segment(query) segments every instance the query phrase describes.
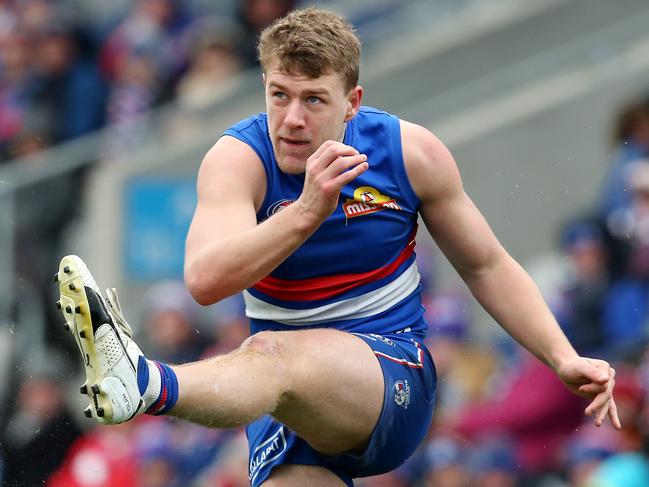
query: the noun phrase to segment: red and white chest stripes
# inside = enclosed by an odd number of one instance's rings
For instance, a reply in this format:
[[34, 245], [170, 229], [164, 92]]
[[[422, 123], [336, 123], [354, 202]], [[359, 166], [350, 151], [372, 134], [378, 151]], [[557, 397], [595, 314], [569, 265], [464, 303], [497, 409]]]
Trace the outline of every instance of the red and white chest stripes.
[[255, 285], [254, 289], [275, 300], [303, 303], [316, 300], [330, 300], [327, 304], [306, 308], [302, 305], [299, 309], [274, 304], [254, 296], [249, 291], [244, 291], [244, 297], [248, 318], [270, 320], [291, 326], [313, 325], [340, 320], [366, 318], [386, 311], [404, 299], [418, 288], [420, 277], [414, 261], [400, 274], [383, 286], [344, 300], [343, 295], [349, 290], [381, 280], [395, 273], [413, 254], [415, 243], [413, 238], [399, 255], [390, 264], [369, 272], [354, 274], [348, 274], [299, 280], [283, 280], [269, 276]]

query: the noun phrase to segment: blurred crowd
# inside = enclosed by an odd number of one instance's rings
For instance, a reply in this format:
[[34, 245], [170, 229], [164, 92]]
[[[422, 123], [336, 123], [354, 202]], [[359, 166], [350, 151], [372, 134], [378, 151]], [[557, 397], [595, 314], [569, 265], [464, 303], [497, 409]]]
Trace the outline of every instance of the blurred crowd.
[[[418, 248], [429, 331], [427, 342], [435, 360], [438, 377], [437, 412], [427, 439], [409, 461], [393, 473], [356, 482], [359, 487], [463, 487], [616, 487], [649, 486], [649, 95], [620, 107], [611, 141], [611, 160], [605, 182], [591, 208], [567, 222], [557, 233], [556, 258], [542, 289], [555, 317], [580, 353], [611, 360], [617, 371], [616, 397], [623, 429], [617, 432], [608, 424], [598, 429], [582, 414], [587, 402], [568, 393], [553, 373], [504, 335], [478, 336], [472, 301], [464, 288], [442, 289], [436, 283], [432, 249]], [[236, 8], [209, 8], [209, 2], [183, 2], [179, 0], [135, 0], [108, 16], [89, 17], [73, 2], [47, 0], [0, 0], [0, 163], [108, 126], [101, 159], [117, 158], [137, 142], [141, 118], [154, 107], [173, 99], [185, 110], [199, 109], [227, 92], [235, 74], [255, 64], [254, 49], [256, 34], [269, 22], [297, 4], [290, 0], [248, 0], [234, 3]], [[9, 486], [196, 486], [235, 487], [248, 485], [246, 440], [242, 430], [212, 430], [167, 418], [143, 417], [118, 427], [96, 427], [85, 420], [70, 388], [82, 384], [76, 356], [58, 350], [51, 353], [48, 362], [19, 370], [4, 416], [0, 418], [0, 481]], [[139, 330], [138, 340], [151, 359], [180, 364], [234, 350], [248, 334], [241, 299], [234, 297], [206, 310], [195, 304], [180, 281], [164, 281], [149, 288], [139, 316], [128, 315]], [[39, 239], [56, 240], [56, 228], [32, 223], [40, 217], [35, 209], [33, 215], [25, 214], [18, 221], [32, 222], [22, 233], [42, 232], [20, 245], [21, 261], [32, 263], [23, 272], [49, 268], [56, 258], [43, 253]], [[66, 202], [51, 201], [51, 212]], [[44, 276], [32, 275], [32, 282], [45, 282]], [[29, 212], [29, 204], [18, 211]]]
[[48, 146], [67, 141], [105, 126], [110, 127], [111, 132], [102, 157], [109, 158], [127, 150], [138, 142], [138, 121], [152, 108], [172, 99], [190, 107], [201, 106], [219, 96], [220, 86], [231, 80], [234, 74], [256, 63], [254, 50], [257, 34], [273, 19], [285, 13], [296, 4], [296, 0], [247, 0], [240, 2], [207, 2], [172, 0], [137, 0], [108, 11], [109, 15], [94, 13], [84, 2], [45, 0], [1, 0], [0, 8], [0, 162], [26, 155]]

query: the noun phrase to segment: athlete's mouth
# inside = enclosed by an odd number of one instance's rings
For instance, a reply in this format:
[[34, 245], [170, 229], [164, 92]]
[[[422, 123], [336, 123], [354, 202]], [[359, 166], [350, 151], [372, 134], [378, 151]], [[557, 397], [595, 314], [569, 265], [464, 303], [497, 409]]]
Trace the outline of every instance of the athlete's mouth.
[[306, 140], [292, 139], [281, 137], [278, 139], [285, 144], [289, 145], [290, 146], [301, 146], [308, 145], [310, 141]]

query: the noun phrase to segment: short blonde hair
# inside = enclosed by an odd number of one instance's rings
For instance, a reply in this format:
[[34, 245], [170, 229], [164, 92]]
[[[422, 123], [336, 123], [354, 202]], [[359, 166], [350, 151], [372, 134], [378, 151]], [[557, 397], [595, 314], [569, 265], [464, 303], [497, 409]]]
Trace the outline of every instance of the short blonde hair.
[[258, 44], [258, 56], [264, 73], [274, 60], [279, 60], [280, 69], [288, 73], [302, 74], [314, 78], [330, 72], [340, 73], [347, 91], [358, 85], [361, 44], [352, 25], [341, 16], [332, 12], [313, 7], [303, 9], [295, 10], [277, 20], [262, 32]]

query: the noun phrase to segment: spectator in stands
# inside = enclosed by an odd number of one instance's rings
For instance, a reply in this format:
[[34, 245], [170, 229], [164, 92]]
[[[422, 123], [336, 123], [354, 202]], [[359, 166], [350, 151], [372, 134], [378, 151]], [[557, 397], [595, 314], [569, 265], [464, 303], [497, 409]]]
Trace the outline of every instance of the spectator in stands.
[[171, 88], [187, 65], [190, 36], [194, 20], [194, 14], [187, 8], [187, 3], [177, 0], [136, 0], [124, 18], [108, 37], [101, 54], [101, 65], [109, 80], [113, 83], [118, 81], [134, 55], [146, 55], [150, 63], [157, 68], [158, 90], [155, 95], [166, 100], [171, 93]]
[[17, 150], [15, 140], [24, 130], [28, 115], [26, 111], [26, 99], [31, 80], [30, 75], [28, 48], [27, 41], [24, 36], [14, 31], [9, 31], [0, 36], [0, 161], [21, 156], [23, 151]]
[[585, 487], [593, 473], [603, 461], [620, 451], [618, 432], [611, 429], [597, 428], [585, 422], [570, 438], [566, 443], [564, 451], [566, 468], [566, 476], [570, 486], [575, 487]]
[[169, 123], [169, 130], [174, 138], [195, 133], [196, 129], [204, 126], [203, 114], [210, 114], [210, 107], [215, 103], [225, 98], [237, 88], [237, 74], [241, 72], [243, 65], [238, 53], [238, 47], [245, 36], [238, 24], [225, 18], [213, 16], [198, 21], [192, 35], [188, 68], [178, 81], [176, 88], [176, 107]]
[[244, 0], [240, 2], [239, 19], [245, 31], [246, 35], [239, 47], [240, 56], [246, 66], [250, 67], [258, 65], [256, 46], [258, 37], [262, 30], [269, 25], [276, 19], [283, 16], [296, 6], [298, 0]]
[[200, 477], [195, 483], [196, 487], [249, 487], [250, 483], [248, 476], [248, 450], [245, 433], [239, 429], [236, 434], [224, 441], [220, 453], [216, 458], [214, 462], [207, 470], [202, 473]]
[[242, 63], [236, 51], [238, 44], [243, 40], [243, 33], [236, 23], [219, 17], [211, 17], [198, 22], [194, 30], [190, 47], [189, 67], [179, 81], [176, 89], [177, 95], [177, 101], [181, 109], [198, 110], [203, 109], [221, 98], [232, 86], [234, 76], [242, 70]]
[[615, 154], [614, 159], [604, 180], [604, 185], [601, 191], [598, 206], [599, 211], [602, 216], [606, 217], [617, 210], [628, 208], [630, 201], [630, 194], [626, 172], [628, 165], [636, 160], [649, 157], [649, 98], [630, 101], [619, 113], [613, 136], [613, 142], [615, 146]]
[[466, 404], [484, 396], [490, 374], [496, 369], [497, 357], [490, 351], [473, 343], [470, 339], [471, 315], [471, 302], [469, 296], [463, 292], [440, 292], [427, 299], [425, 317], [429, 327], [427, 337], [425, 342], [434, 358], [438, 381], [438, 388], [436, 396], [436, 419], [442, 421], [445, 416], [454, 412]]
[[62, 461], [68, 448], [79, 435], [80, 431], [65, 404], [63, 388], [65, 372], [63, 365], [51, 362], [32, 371], [26, 371], [22, 376], [18, 390], [15, 410], [10, 415], [0, 441], [6, 460], [3, 485], [27, 487], [41, 486]]
[[46, 485], [50, 487], [140, 487], [137, 459], [135, 452], [135, 447], [131, 439], [130, 432], [136, 422], [109, 429], [105, 428], [94, 428], [78, 439], [67, 451], [61, 450], [65, 455], [64, 461], [49, 479]]
[[475, 487], [516, 487], [518, 480], [520, 468], [516, 466], [514, 447], [505, 439], [494, 438], [475, 445], [475, 447], [470, 459], [470, 464], [474, 473]]
[[101, 53], [101, 67], [111, 83], [107, 111], [107, 123], [110, 129], [107, 134], [101, 156], [103, 160], [113, 161], [128, 155], [141, 146], [148, 129], [146, 116], [150, 109], [171, 98], [174, 85], [187, 65], [189, 42], [194, 18], [183, 2], [175, 0], [137, 0], [122, 21], [109, 36]]
[[20, 4], [21, 8], [17, 9], [13, 28], [2, 37], [0, 87], [0, 140], [3, 145], [5, 159], [23, 156], [52, 144], [59, 143], [95, 130], [103, 124], [105, 109], [105, 85], [96, 65], [89, 36], [70, 21], [63, 11], [58, 11], [53, 3], [36, 0], [30, 0]]
[[30, 113], [39, 112], [46, 125], [48, 143], [57, 144], [88, 133], [103, 126], [106, 107], [106, 84], [99, 71], [94, 58], [85, 56], [93, 54], [89, 38], [66, 20], [55, 17], [45, 26], [33, 34], [31, 55], [34, 68], [34, 78], [30, 104]]
[[647, 324], [649, 317], [649, 160], [642, 160], [626, 166], [626, 184], [630, 191], [629, 208], [616, 210], [608, 219], [607, 228], [611, 236], [612, 253], [618, 254], [619, 276], [613, 284], [608, 294], [605, 305], [604, 320], [607, 341], [610, 347], [614, 347], [619, 358], [627, 359], [642, 352], [649, 339]]
[[428, 470], [422, 485], [425, 487], [464, 487], [473, 485], [473, 480], [472, 473], [469, 468], [469, 462], [471, 451], [470, 444], [463, 441], [451, 434], [447, 433], [439, 433], [426, 446], [426, 456], [428, 464]]
[[561, 237], [561, 249], [567, 259], [565, 277], [556, 292], [555, 297], [550, 304], [560, 325], [575, 347], [580, 353], [601, 356], [606, 345], [605, 334], [603, 327], [603, 315], [604, 303], [610, 283], [608, 269], [608, 254], [603, 225], [595, 217], [576, 218], [564, 227]]
[[151, 355], [157, 359], [170, 363], [185, 363], [198, 360], [212, 342], [212, 336], [204, 329], [200, 319], [200, 307], [191, 297], [182, 281], [169, 280], [158, 283], [149, 289], [143, 300], [143, 320], [146, 339], [151, 345]]
[[521, 361], [510, 374], [509, 387], [503, 394], [467, 405], [459, 411], [451, 426], [459, 433], [477, 442], [488, 438], [505, 436], [514, 443], [516, 454], [516, 462], [521, 468], [527, 479], [528, 485], [534, 485], [534, 480], [537, 476], [549, 471], [554, 471], [560, 468], [560, 447], [566, 439], [580, 423], [585, 403], [567, 392], [561, 383], [547, 366], [536, 360], [529, 353], [521, 351]]
[[141, 419], [129, 434], [130, 441], [135, 445], [138, 475], [138, 485], [144, 487], [182, 487], [191, 484], [217, 460], [222, 447], [236, 432], [232, 430], [219, 430], [202, 428], [196, 425], [156, 417]]

